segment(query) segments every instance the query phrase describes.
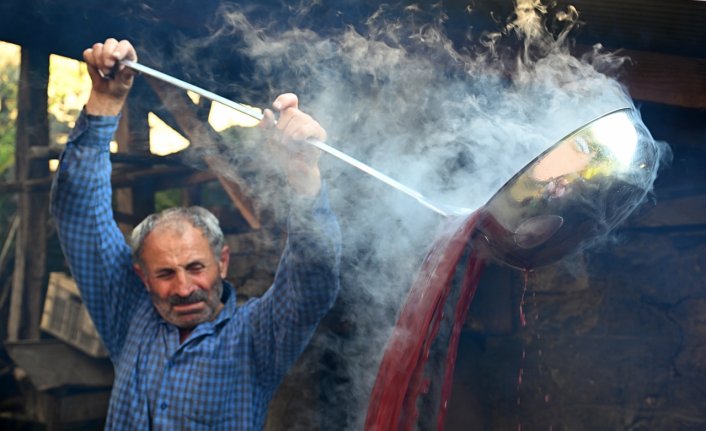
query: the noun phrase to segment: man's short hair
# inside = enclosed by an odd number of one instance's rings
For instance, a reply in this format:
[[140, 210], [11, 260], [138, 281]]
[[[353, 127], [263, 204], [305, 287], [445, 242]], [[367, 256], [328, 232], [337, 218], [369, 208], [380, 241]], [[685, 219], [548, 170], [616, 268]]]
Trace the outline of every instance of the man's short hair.
[[133, 262], [142, 265], [142, 253], [145, 239], [155, 228], [174, 223], [179, 223], [188, 222], [195, 228], [199, 229], [207, 239], [214, 255], [218, 259], [224, 245], [224, 236], [219, 224], [218, 220], [211, 212], [204, 208], [199, 206], [191, 206], [189, 207], [176, 207], [167, 209], [160, 212], [149, 215], [133, 229], [130, 242]]

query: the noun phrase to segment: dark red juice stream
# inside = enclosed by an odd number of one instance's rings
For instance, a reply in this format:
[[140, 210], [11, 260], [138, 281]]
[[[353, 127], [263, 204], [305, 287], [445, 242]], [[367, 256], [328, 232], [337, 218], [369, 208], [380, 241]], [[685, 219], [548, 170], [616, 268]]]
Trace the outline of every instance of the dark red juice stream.
[[[432, 246], [424, 261], [421, 269], [413, 283], [384, 353], [370, 399], [364, 429], [373, 431], [412, 430], [417, 420], [416, 402], [419, 396], [427, 390], [429, 382], [423, 377], [423, 370], [428, 358], [431, 345], [438, 332], [443, 316], [443, 309], [451, 288], [451, 281], [480, 215], [475, 213], [463, 220], [450, 220]], [[440, 416], [446, 411], [446, 402], [449, 396], [460, 331], [483, 267], [483, 261], [473, 254], [464, 279], [461, 296], [457, 304], [450, 346], [447, 354], [445, 379], [442, 389], [442, 408]], [[439, 417], [439, 428], [443, 428], [443, 417]]]
[[[526, 293], [527, 291], [529, 279], [529, 270], [524, 270], [524, 282], [519, 307], [519, 316], [521, 327], [525, 327], [527, 323], [526, 319], [526, 315], [524, 310]], [[518, 408], [521, 404], [521, 388], [524, 372], [524, 367], [526, 356], [526, 348], [523, 346], [520, 365], [518, 370], [517, 385], [516, 389], [517, 393], [517, 401]], [[518, 423], [517, 431], [521, 431], [522, 427], [521, 423]]]
[[[522, 327], [525, 327], [527, 323], [525, 308], [526, 304], [526, 298], [531, 270], [524, 270], [524, 283], [520, 301], [519, 312], [520, 323]], [[525, 364], [527, 357], [527, 346], [523, 346], [518, 374], [517, 385], [517, 402], [518, 408], [521, 404], [521, 387], [523, 383]], [[540, 387], [538, 390], [542, 394], [542, 398], [545, 404], [550, 403], [550, 394], [546, 392]], [[542, 354], [542, 350], [540, 347], [537, 351], [537, 356], [541, 361]], [[517, 430], [522, 431], [522, 424], [518, 422]], [[535, 321], [539, 319], [539, 314], [535, 312], [534, 319]], [[548, 427], [548, 431], [552, 431], [554, 426], [550, 424]], [[538, 333], [536, 337], [539, 342], [540, 337]], [[537, 304], [535, 302], [533, 305], [536, 310]], [[534, 291], [531, 298], [535, 297]]]
[[438, 430], [443, 430], [445, 417], [451, 392], [456, 359], [461, 331], [465, 321], [468, 310], [477, 289], [478, 283], [484, 267], [484, 261], [478, 257], [475, 253], [471, 254], [462, 284], [461, 292], [454, 315], [454, 321], [445, 363], [445, 371], [437, 419], [437, 424]]

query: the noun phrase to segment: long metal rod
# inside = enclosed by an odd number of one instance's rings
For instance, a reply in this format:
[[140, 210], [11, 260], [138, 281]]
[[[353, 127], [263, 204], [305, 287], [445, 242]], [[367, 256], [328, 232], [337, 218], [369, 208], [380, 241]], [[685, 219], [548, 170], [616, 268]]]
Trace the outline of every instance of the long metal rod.
[[[443, 216], [467, 213], [472, 210], [462, 208], [453, 208], [443, 209], [431, 202], [420, 193], [402, 184], [386, 175], [350, 156], [330, 146], [319, 140], [309, 139], [306, 142], [325, 152], [387, 184], [397, 190], [415, 199], [422, 205]], [[219, 103], [257, 120], [260, 121], [265, 117], [261, 111], [223, 97], [219, 95], [151, 68], [130, 60], [121, 60], [122, 64], [136, 71], [168, 83], [184, 90], [193, 92], [208, 99]]]
[[260, 121], [264, 118], [264, 115], [258, 110], [223, 97], [217, 94], [191, 84], [136, 62], [129, 60], [122, 60], [120, 63], [136, 71], [168, 83], [179, 88], [196, 93], [210, 100], [215, 101]]

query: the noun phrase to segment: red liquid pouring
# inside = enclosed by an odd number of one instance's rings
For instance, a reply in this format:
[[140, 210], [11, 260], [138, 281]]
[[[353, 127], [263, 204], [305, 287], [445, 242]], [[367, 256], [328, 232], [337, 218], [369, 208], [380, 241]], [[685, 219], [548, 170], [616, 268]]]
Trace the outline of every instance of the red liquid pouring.
[[[438, 332], [443, 316], [443, 309], [451, 289], [451, 281], [479, 217], [477, 212], [464, 220], [451, 220], [426, 256], [419, 274], [413, 283], [385, 351], [371, 395], [364, 429], [371, 431], [412, 430], [418, 418], [416, 405], [418, 397], [428, 389], [429, 383], [423, 376], [423, 369], [429, 357], [429, 350]], [[455, 309], [454, 321], [448, 350], [438, 418], [438, 428], [442, 429], [451, 386], [460, 333], [469, 307], [476, 289], [485, 262], [472, 251], [464, 278], [461, 293]]]

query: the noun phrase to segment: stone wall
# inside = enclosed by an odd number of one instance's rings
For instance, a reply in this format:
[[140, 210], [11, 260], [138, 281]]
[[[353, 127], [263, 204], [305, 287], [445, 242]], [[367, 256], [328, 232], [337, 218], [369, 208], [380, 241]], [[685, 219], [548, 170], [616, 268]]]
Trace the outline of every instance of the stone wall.
[[281, 252], [284, 246], [284, 237], [274, 229], [263, 228], [259, 230], [236, 234], [226, 235], [226, 242], [231, 252], [228, 275], [228, 280], [233, 284], [237, 291], [239, 301], [243, 302], [250, 298], [261, 296], [270, 286], [274, 278]]
[[461, 341], [447, 430], [487, 429], [560, 430], [706, 430], [706, 304], [706, 229], [683, 232], [679, 229], [635, 229], [622, 231], [613, 242], [559, 264], [531, 273], [525, 297], [526, 326], [520, 326], [518, 309], [523, 287], [521, 274], [508, 274], [512, 269], [491, 267], [482, 281]]

